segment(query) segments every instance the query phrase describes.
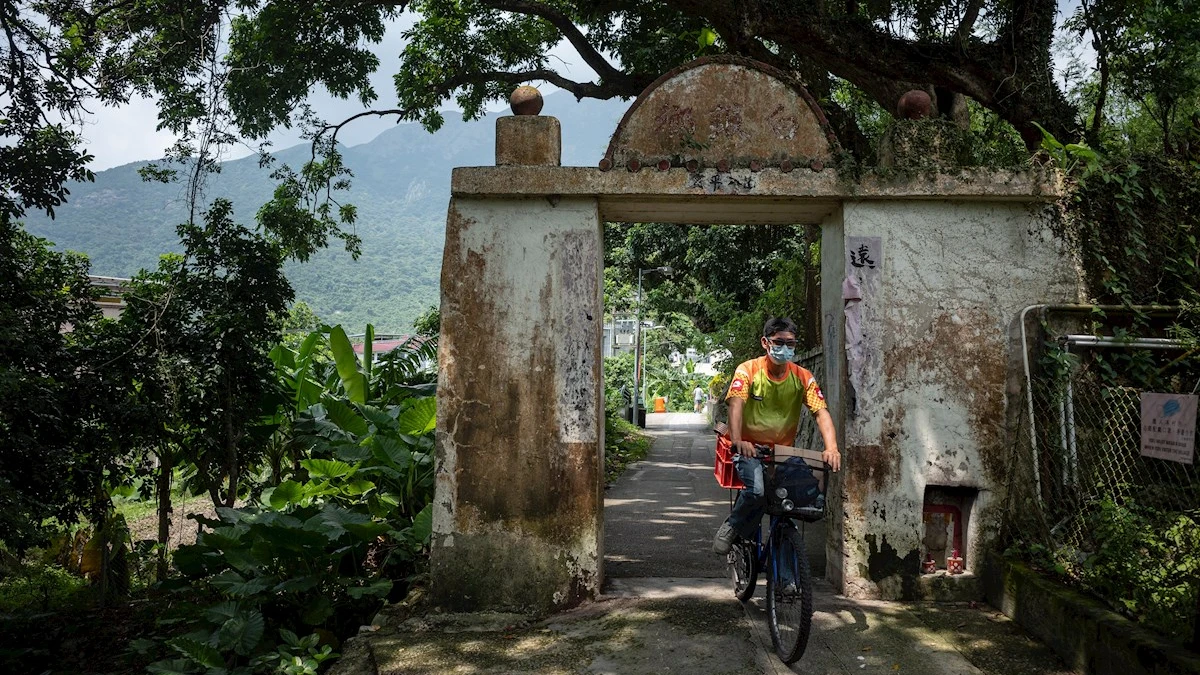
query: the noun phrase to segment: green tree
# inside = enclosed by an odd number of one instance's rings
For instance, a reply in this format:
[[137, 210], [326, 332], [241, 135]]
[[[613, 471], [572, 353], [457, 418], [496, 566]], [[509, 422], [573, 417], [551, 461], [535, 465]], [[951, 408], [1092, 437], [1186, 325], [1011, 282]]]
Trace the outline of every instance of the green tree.
[[319, 328], [322, 324], [320, 317], [316, 314], [310, 305], [303, 301], [296, 301], [288, 310], [283, 322], [282, 329], [285, 334], [301, 334], [306, 335]]
[[666, 326], [666, 333], [660, 338], [647, 338], [647, 353], [665, 358], [672, 351], [693, 347], [704, 353], [723, 348], [733, 352], [732, 365], [761, 353], [758, 340], [764, 321], [771, 316], [791, 316], [801, 327], [804, 345], [819, 345], [820, 305], [819, 282], [820, 264], [818, 230], [814, 227], [726, 225], [702, 226], [649, 223], [641, 224], [611, 224], [605, 229], [607, 305], [623, 312], [631, 309], [638, 269], [669, 265], [676, 271], [671, 276], [649, 275], [644, 278], [644, 313]]
[[[283, 252], [273, 242], [231, 221], [229, 202], [218, 199], [204, 215], [203, 225], [184, 224], [178, 227], [186, 254], [165, 256], [158, 270], [138, 277], [121, 320], [132, 347], [127, 357], [139, 365], [140, 399], [144, 406], [159, 406], [158, 412], [150, 416], [159, 440], [151, 444], [160, 454], [160, 474], [168, 481], [175, 458], [196, 468], [196, 481], [217, 506], [231, 506], [237, 498], [247, 471], [258, 466], [265, 438], [250, 439], [261, 417], [265, 398], [273, 391], [273, 367], [267, 353], [279, 340], [283, 314], [292, 299], [292, 289], [282, 274]], [[159, 496], [169, 495], [169, 484], [160, 484]]]
[[414, 330], [418, 335], [427, 336], [437, 336], [440, 332], [440, 308], [436, 306], [429, 306], [414, 322]]
[[0, 414], [0, 543], [18, 550], [39, 541], [58, 524], [76, 523], [81, 516], [96, 517], [106, 501], [103, 483], [106, 473], [116, 467], [119, 456], [110, 422], [118, 417], [119, 386], [103, 377], [106, 354], [99, 348], [100, 316], [89, 280], [87, 260], [79, 255], [52, 251], [48, 242], [27, 234], [0, 212], [0, 396], [5, 402]]

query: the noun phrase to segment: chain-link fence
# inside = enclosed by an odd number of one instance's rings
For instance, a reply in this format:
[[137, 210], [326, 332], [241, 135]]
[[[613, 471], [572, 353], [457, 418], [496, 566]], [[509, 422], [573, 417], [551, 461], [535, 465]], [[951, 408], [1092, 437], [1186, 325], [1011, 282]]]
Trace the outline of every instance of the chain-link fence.
[[[1114, 607], [1162, 632], [1187, 641], [1192, 639], [1200, 572], [1200, 473], [1194, 465], [1141, 456], [1141, 389], [1107, 385], [1101, 365], [1087, 353], [1056, 360], [1052, 373], [1036, 372], [1026, 379], [1019, 404], [1021, 408], [1006, 512], [1005, 539], [1014, 549], [1070, 578]], [[1192, 383], [1180, 382], [1174, 393], [1190, 393]]]

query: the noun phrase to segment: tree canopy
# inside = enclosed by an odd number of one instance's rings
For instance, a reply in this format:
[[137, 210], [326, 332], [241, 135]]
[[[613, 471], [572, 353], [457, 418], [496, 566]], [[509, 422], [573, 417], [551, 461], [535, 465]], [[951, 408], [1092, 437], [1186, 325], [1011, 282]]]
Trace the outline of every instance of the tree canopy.
[[[338, 233], [335, 220], [352, 223], [354, 211], [309, 209], [309, 222], [294, 219], [311, 201], [328, 204], [329, 194], [309, 187], [335, 185], [344, 174], [336, 160], [336, 135], [345, 123], [364, 115], [391, 115], [437, 128], [446, 103], [453, 101], [472, 119], [523, 82], [548, 82], [583, 98], [634, 97], [662, 73], [699, 56], [726, 52], [755, 58], [799, 75], [819, 98], [847, 148], [858, 148], [879, 114], [891, 115], [902, 92], [919, 88], [931, 93], [938, 112], [967, 126], [972, 109], [1015, 127], [1031, 150], [1042, 140], [1038, 124], [1063, 140], [1079, 139], [1085, 130], [1098, 140], [1108, 119], [1144, 113], [1158, 125], [1167, 151], [1178, 151], [1175, 125], [1189, 125], [1200, 87], [1200, 8], [1199, 0], [1082, 0], [1068, 17], [1054, 0], [964, 0], [801, 2], [774, 0], [373, 0], [326, 2], [283, 0], [144, 0], [64, 0], [53, 2], [4, 2], [0, 18], [7, 40], [0, 40], [0, 119], [6, 139], [0, 153], [3, 210], [16, 216], [29, 207], [50, 211], [66, 197], [64, 182], [89, 178], [87, 153], [76, 130], [94, 103], [119, 104], [138, 94], [158, 97], [160, 127], [181, 137], [181, 156], [199, 156], [205, 131], [219, 120], [236, 138], [261, 141], [276, 128], [301, 124], [315, 139], [315, 155], [327, 158], [305, 171], [281, 172], [281, 189], [259, 218], [267, 229], [290, 217], [289, 230], [275, 233], [303, 258]], [[303, 105], [317, 87], [361, 102], [364, 111], [347, 120], [319, 121]], [[1056, 78], [1056, 41], [1089, 41], [1096, 60]], [[374, 50], [390, 23], [412, 20], [398, 62], [386, 66]], [[550, 52], [559, 44], [569, 44], [596, 77], [575, 79]], [[377, 92], [369, 78], [382, 67], [394, 73], [394, 92]]]

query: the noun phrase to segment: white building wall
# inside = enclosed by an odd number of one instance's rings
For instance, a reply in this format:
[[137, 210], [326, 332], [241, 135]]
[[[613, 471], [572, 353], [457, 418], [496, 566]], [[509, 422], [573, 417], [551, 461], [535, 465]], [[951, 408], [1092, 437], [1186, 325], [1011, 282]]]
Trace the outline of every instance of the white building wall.
[[[1009, 456], [1005, 424], [1007, 374], [1012, 344], [1008, 332], [1020, 310], [1029, 304], [1078, 302], [1080, 294], [1077, 269], [1031, 205], [1011, 202], [870, 201], [843, 204], [844, 238], [838, 257], [829, 248], [837, 228], [826, 228], [825, 319], [846, 322], [835, 310], [846, 303], [830, 286], [835, 269], [860, 274], [862, 348], [848, 348], [846, 392], [831, 392], [845, 404], [842, 551], [830, 550], [830, 568], [835, 567], [834, 553], [842, 554], [841, 570], [830, 573], [847, 594], [865, 597], [916, 598], [923, 531], [922, 510], [927, 485], [975, 489], [965, 555], [969, 570], [993, 535]], [[865, 274], [850, 264], [857, 254], [849, 243], [877, 245], [878, 269]], [[827, 342], [839, 334], [826, 324]]]

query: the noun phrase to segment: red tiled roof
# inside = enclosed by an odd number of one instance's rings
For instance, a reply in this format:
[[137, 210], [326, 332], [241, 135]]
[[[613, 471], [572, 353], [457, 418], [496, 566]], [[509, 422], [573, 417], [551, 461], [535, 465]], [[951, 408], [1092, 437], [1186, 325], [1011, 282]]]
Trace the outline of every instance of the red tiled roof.
[[[428, 339], [428, 337], [419, 335], [414, 336], [410, 335], [405, 335], [394, 339], [378, 340], [373, 341], [372, 346], [372, 350], [373, 354], [381, 354], [389, 352], [411, 341], [418, 345], [424, 344]], [[361, 342], [354, 342], [352, 346], [356, 354], [362, 354], [364, 350], [364, 344]]]

